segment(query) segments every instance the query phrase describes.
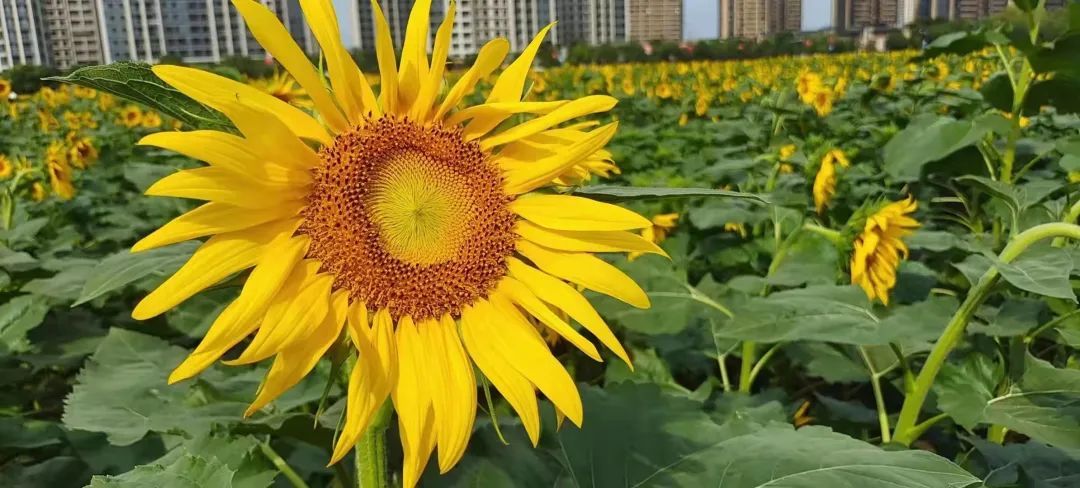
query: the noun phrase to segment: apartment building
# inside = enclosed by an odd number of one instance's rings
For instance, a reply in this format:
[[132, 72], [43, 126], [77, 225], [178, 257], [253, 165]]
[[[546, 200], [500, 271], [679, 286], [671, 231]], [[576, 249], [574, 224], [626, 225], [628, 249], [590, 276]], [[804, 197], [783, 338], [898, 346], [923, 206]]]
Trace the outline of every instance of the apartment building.
[[43, 19], [42, 1], [37, 0], [0, 0], [0, 70], [19, 64], [51, 64], [51, 53], [48, 48], [47, 39]]
[[627, 17], [629, 25], [629, 36], [630, 40], [649, 41], [657, 40], [674, 41], [682, 40], [683, 20], [683, 0], [627, 0], [629, 13]]

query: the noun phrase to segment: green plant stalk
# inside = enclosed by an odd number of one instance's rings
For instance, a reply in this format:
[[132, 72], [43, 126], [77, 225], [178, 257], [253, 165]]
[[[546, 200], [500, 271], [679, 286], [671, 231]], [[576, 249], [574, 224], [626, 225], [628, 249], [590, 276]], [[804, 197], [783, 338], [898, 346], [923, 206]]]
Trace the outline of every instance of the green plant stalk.
[[744, 341], [742, 344], [742, 350], [740, 370], [739, 391], [743, 393], [750, 393], [752, 378], [752, 371], [756, 355], [756, 343], [753, 341]]
[[863, 360], [870, 374], [870, 380], [875, 400], [875, 405], [877, 412], [881, 434], [881, 441], [883, 444], [891, 442], [890, 424], [887, 410], [885, 404], [880, 380], [882, 376], [874, 369], [873, 364], [864, 347], [859, 346], [858, 349]]
[[[1070, 207], [1070, 208], [1063, 220], [1064, 223], [1075, 224], [1080, 217], [1080, 199]], [[1065, 240], [1063, 237], [1056, 237], [1052, 243], [1052, 247], [1060, 247], [1064, 246]]]
[[281, 456], [270, 446], [268, 442], [259, 442], [259, 449], [286, 478], [294, 488], [308, 488], [308, 486], [295, 470], [293, 470]]
[[820, 225], [808, 222], [803, 225], [802, 229], [813, 232], [826, 238], [835, 245], [843, 245], [843, 235], [838, 231], [821, 226]]
[[771, 357], [779, 350], [783, 343], [775, 343], [756, 361], [751, 370], [747, 381], [748, 385], [752, 385], [755, 380]]
[[355, 463], [359, 488], [389, 488], [387, 464], [386, 434], [392, 414], [392, 403], [387, 399], [376, 413], [367, 429], [355, 447]]
[[[982, 276], [968, 294], [936, 342], [918, 376], [912, 392], [905, 399], [892, 437], [896, 441], [908, 446], [922, 433], [915, 428], [919, 414], [936, 377], [950, 352], [957, 346], [963, 337], [967, 325], [971, 317], [987, 296], [1000, 277], [997, 267], [991, 267]], [[1000, 254], [998, 259], [1007, 263], [1012, 261], [1033, 244], [1043, 239], [1060, 236], [1080, 240], [1080, 225], [1060, 223], [1049, 223], [1031, 228], [1014, 237]]]
[[1006, 432], [1006, 428], [1002, 425], [994, 424], [989, 427], [987, 434], [987, 440], [1000, 445], [1004, 443], [1004, 440]]

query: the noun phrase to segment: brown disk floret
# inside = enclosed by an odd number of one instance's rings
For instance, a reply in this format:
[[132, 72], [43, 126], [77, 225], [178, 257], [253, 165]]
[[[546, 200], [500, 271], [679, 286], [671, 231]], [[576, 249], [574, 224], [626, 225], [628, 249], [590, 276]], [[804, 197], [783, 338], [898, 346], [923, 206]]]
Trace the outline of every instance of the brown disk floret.
[[[389, 116], [339, 134], [333, 143], [319, 150], [321, 165], [313, 170], [313, 183], [300, 232], [312, 237], [308, 257], [323, 262], [322, 271], [335, 275], [334, 288], [347, 290], [351, 298], [366, 303], [371, 311], [388, 308], [395, 319], [408, 315], [418, 321], [450, 314], [459, 318], [462, 308], [487, 295], [506, 274], [506, 258], [512, 254], [516, 239], [514, 229], [515, 218], [508, 206], [513, 198], [505, 193], [502, 175], [489, 156], [474, 142], [464, 142], [460, 130], [450, 130], [438, 125], [424, 127], [407, 120]], [[439, 229], [444, 229], [435, 245], [445, 252], [437, 259], [410, 259], [394, 249], [377, 216], [381, 188], [405, 171], [431, 184], [419, 187], [452, 193], [447, 195], [432, 195], [453, 202], [454, 219]]]

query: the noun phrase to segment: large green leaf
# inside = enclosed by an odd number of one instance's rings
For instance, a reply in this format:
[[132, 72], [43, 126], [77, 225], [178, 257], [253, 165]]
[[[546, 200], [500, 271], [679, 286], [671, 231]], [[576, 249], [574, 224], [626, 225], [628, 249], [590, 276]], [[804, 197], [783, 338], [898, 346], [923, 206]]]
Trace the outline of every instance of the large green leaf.
[[232, 482], [235, 472], [222, 462], [213, 457], [208, 458], [197, 454], [187, 454], [168, 465], [150, 465], [142, 466], [118, 476], [95, 476], [88, 488], [143, 488], [151, 486], [158, 488], [232, 488]]
[[1004, 373], [994, 360], [982, 354], [972, 353], [958, 362], [947, 362], [942, 368], [933, 386], [938, 399], [938, 407], [947, 414], [957, 423], [970, 430], [983, 421], [983, 408], [994, 396], [994, 391]]
[[0, 305], [0, 353], [12, 353], [25, 352], [30, 349], [30, 344], [25, 337], [28, 332], [42, 323], [49, 309], [46, 301], [42, 296], [26, 295], [20, 295]]
[[995, 259], [995, 264], [1004, 279], [1014, 286], [1023, 290], [1038, 294], [1052, 297], [1076, 300], [1069, 278], [1073, 268], [1073, 261], [1071, 251], [1061, 248], [1056, 248], [1049, 245], [1039, 245], [1031, 247], [1013, 261], [1008, 263]]
[[761, 195], [734, 191], [705, 188], [677, 188], [619, 186], [609, 185], [592, 185], [573, 189], [572, 194], [580, 196], [589, 197], [597, 200], [611, 202], [621, 202], [641, 200], [653, 200], [679, 198], [704, 197], [715, 197], [748, 199], [762, 203], [768, 203], [767, 198]]
[[81, 85], [103, 91], [144, 105], [176, 119], [193, 128], [206, 129], [231, 130], [233, 126], [221, 113], [197, 102], [164, 82], [151, 71], [151, 66], [143, 63], [118, 62], [107, 65], [89, 66], [78, 69], [66, 76], [53, 78], [51, 80]]
[[1080, 449], [1080, 370], [1059, 369], [1044, 361], [1028, 355], [1022, 379], [1007, 394], [992, 399], [987, 403], [984, 414], [986, 421], [1002, 425], [1010, 429], [1051, 445], [1069, 449]]
[[71, 394], [67, 397], [63, 421], [68, 428], [106, 433], [112, 444], [126, 445], [136, 442], [151, 431], [166, 432], [174, 430], [195, 434], [208, 431], [213, 424], [239, 421], [245, 405], [235, 402], [219, 402], [209, 403], [189, 401], [190, 384], [168, 385], [166, 380], [170, 370], [184, 358], [186, 351], [155, 337], [114, 327], [99, 346], [77, 378]]
[[936, 297], [912, 305], [896, 307], [889, 316], [881, 316], [873, 308], [860, 288], [849, 286], [819, 285], [800, 289], [777, 292], [766, 297], [754, 298], [733, 306], [734, 318], [721, 318], [715, 332], [718, 337], [763, 342], [786, 342], [802, 340], [864, 345], [878, 345], [901, 340], [908, 341], [931, 340], [937, 337], [946, 322], [956, 308], [956, 300], [950, 297]]
[[81, 294], [73, 306], [82, 304], [108, 293], [150, 276], [165, 276], [177, 270], [194, 252], [199, 244], [192, 242], [136, 253], [124, 250], [107, 257], [96, 266], [83, 286]]
[[998, 114], [986, 115], [974, 120], [959, 120], [949, 117], [925, 114], [917, 117], [903, 130], [895, 135], [884, 147], [884, 170], [891, 176], [900, 180], [918, 180], [922, 167], [928, 163], [944, 158], [950, 154], [977, 142], [988, 132], [999, 126], [1005, 120]]

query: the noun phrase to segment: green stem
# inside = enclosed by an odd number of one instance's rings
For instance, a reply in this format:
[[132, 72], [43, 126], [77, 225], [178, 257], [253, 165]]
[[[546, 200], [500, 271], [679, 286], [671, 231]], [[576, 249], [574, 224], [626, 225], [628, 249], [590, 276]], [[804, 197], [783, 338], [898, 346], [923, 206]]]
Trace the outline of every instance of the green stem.
[[813, 232], [826, 238], [835, 245], [839, 245], [843, 244], [843, 235], [838, 231], [821, 226], [813, 223], [808, 222], [803, 225], [803, 229], [809, 231]]
[[897, 359], [903, 373], [904, 385], [904, 391], [905, 395], [911, 392], [914, 386], [915, 381], [915, 377], [900, 347], [895, 343], [890, 343], [889, 346]]
[[[909, 445], [922, 433], [915, 428], [919, 414], [936, 377], [950, 352], [958, 345], [964, 334], [968, 321], [999, 279], [999, 270], [995, 267], [991, 267], [982, 276], [971, 290], [950, 321], [935, 344], [917, 378], [913, 391], [906, 397], [893, 434], [893, 439], [905, 445]], [[1030, 246], [1043, 239], [1060, 236], [1076, 239], [1080, 239], [1080, 226], [1062, 223], [1049, 223], [1031, 228], [1014, 237], [1000, 254], [998, 259], [1007, 263], [1012, 261]]]
[[870, 380], [873, 392], [881, 433], [881, 439], [883, 444], [891, 442], [890, 428], [890, 424], [886, 407], [880, 382], [881, 375], [875, 370], [873, 364], [864, 347], [860, 346], [858, 348], [861, 356], [870, 374]]
[[[1070, 208], [1063, 220], [1064, 223], [1072, 224], [1077, 223], [1077, 220], [1080, 219], [1080, 199], [1070, 207]], [[1054, 247], [1060, 247], [1064, 246], [1065, 240], [1063, 237], [1058, 237], [1053, 240], [1052, 245]]]
[[752, 385], [755, 380], [771, 357], [779, 350], [783, 343], [775, 343], [757, 360], [750, 371], [747, 383], [748, 387], [747, 391], [749, 391], [749, 385]]
[[260, 442], [259, 445], [261, 451], [289, 481], [291, 485], [297, 488], [308, 488], [308, 486], [301, 476], [294, 470], [287, 463], [269, 444], [269, 442]]
[[1077, 309], [1057, 317], [1041, 325], [1025, 335], [1023, 340], [1025, 344], [1030, 344], [1036, 338], [1044, 332], [1055, 327], [1064, 321], [1077, 315], [1080, 314], [1080, 309]]
[[740, 370], [739, 391], [743, 393], [749, 393], [752, 379], [752, 368], [755, 361], [756, 351], [756, 343], [752, 341], [744, 341], [742, 345], [742, 353]]
[[371, 423], [355, 448], [355, 460], [358, 483], [358, 488], [390, 488], [387, 465], [386, 433], [392, 414], [392, 403], [387, 399], [372, 420]]
[[992, 424], [988, 430], [987, 435], [987, 440], [1000, 445], [1004, 443], [1004, 440], [1007, 429], [1002, 425], [996, 424]]
[[726, 354], [718, 355], [718, 360], [717, 358], [722, 383], [723, 391], [727, 393], [732, 391], [732, 386], [730, 380], [729, 375], [726, 364], [725, 365]]

